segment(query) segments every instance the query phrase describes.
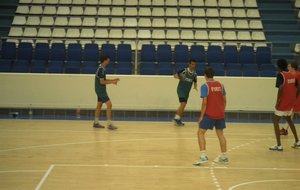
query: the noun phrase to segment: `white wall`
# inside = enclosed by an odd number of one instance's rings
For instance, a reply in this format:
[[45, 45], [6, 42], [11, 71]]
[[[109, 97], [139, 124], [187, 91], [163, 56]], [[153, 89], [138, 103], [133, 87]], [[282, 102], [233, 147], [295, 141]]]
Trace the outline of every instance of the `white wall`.
[[[0, 73], [0, 107], [27, 107], [31, 104], [33, 108], [75, 108], [79, 106], [82, 108], [94, 109], [96, 104], [96, 96], [94, 92], [94, 75], [40, 74], [26, 74]], [[171, 76], [122, 76], [112, 75], [107, 78], [119, 77], [121, 80], [117, 86], [113, 85], [108, 85], [108, 93], [112, 101], [114, 109], [123, 110], [175, 110], [179, 105], [176, 90], [178, 81]], [[227, 92], [227, 99], [228, 103], [227, 110], [268, 111], [273, 111], [276, 95], [275, 82], [275, 78], [252, 78], [236, 77], [232, 78], [228, 77], [217, 77], [215, 78], [223, 83]], [[199, 97], [199, 92], [192, 90], [188, 101], [187, 110], [199, 110], [201, 101]], [[204, 77], [198, 77], [198, 89], [204, 81]]]

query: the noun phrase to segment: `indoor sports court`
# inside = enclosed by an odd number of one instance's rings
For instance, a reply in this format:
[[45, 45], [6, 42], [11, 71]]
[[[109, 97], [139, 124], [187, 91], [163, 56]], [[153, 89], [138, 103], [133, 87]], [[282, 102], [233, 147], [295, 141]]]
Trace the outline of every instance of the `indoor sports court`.
[[[1, 0], [0, 6], [0, 189], [11, 190], [57, 190], [61, 189], [84, 190], [149, 190], [205, 189], [210, 190], [297, 189], [300, 184], [300, 166], [297, 162], [300, 158], [300, 150], [295, 140], [292, 127], [288, 127], [283, 117], [279, 122], [281, 144], [277, 143], [273, 123], [273, 115], [290, 117], [291, 112], [295, 113], [293, 120], [298, 136], [300, 123], [297, 106], [298, 72], [300, 45], [300, 0]], [[201, 130], [205, 131], [212, 120], [216, 130], [206, 130], [206, 147], [199, 150], [198, 136]], [[218, 127], [217, 120], [225, 121], [226, 151], [220, 149], [219, 134], [223, 129]], [[211, 112], [223, 113], [222, 118], [211, 118]], [[187, 89], [187, 94], [181, 90], [181, 86]]]

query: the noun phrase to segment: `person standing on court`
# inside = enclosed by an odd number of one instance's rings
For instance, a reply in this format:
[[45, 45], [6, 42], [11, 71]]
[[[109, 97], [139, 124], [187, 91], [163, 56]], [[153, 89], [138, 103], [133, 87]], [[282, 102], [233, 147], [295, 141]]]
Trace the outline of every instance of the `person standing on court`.
[[190, 91], [192, 87], [193, 83], [194, 84], [194, 88], [197, 92], [197, 74], [195, 71], [196, 65], [196, 61], [194, 60], [189, 60], [189, 67], [188, 67], [177, 72], [174, 76], [174, 78], [179, 79], [179, 82], [177, 88], [177, 94], [179, 99], [180, 105], [176, 112], [175, 116], [173, 120], [174, 124], [177, 126], [183, 126], [184, 124], [181, 120], [181, 118], [188, 100]]
[[112, 104], [109, 97], [108, 96], [106, 88], [107, 85], [112, 84], [117, 85], [117, 84], [120, 80], [119, 78], [111, 79], [106, 79], [106, 66], [110, 63], [110, 59], [108, 56], [105, 56], [101, 57], [101, 62], [96, 72], [95, 79], [95, 90], [97, 97], [97, 105], [95, 113], [95, 118], [93, 126], [95, 128], [105, 128], [104, 126], [99, 123], [99, 119], [101, 111], [102, 105], [106, 103], [107, 110], [106, 108], [106, 113], [108, 129], [113, 130], [117, 129], [117, 127], [113, 124], [112, 119]]
[[201, 99], [202, 97], [201, 113], [198, 122], [199, 127], [198, 132], [198, 143], [200, 151], [200, 159], [193, 163], [195, 165], [200, 165], [208, 162], [208, 157], [206, 151], [206, 145], [205, 134], [208, 129], [212, 131], [215, 126], [217, 136], [219, 140], [221, 151], [221, 155], [213, 162], [224, 164], [228, 164], [229, 160], [227, 156], [227, 148], [226, 139], [222, 131], [226, 128], [225, 119], [226, 95], [225, 87], [219, 82], [214, 79], [214, 71], [210, 66], [204, 70], [204, 75], [206, 83], [201, 86]]
[[292, 148], [300, 148], [300, 142], [298, 138], [296, 129], [294, 124], [291, 118], [291, 115], [297, 99], [297, 95], [299, 91], [297, 81], [295, 77], [291, 72], [287, 72], [287, 61], [283, 59], [279, 59], [277, 62], [277, 66], [279, 70], [279, 72], [276, 79], [276, 88], [278, 88], [277, 98], [275, 106], [275, 111], [273, 119], [273, 122], [277, 145], [272, 146], [268, 149], [275, 151], [282, 151], [283, 149], [281, 142], [280, 136], [279, 123], [281, 117], [285, 117], [286, 120], [290, 127], [295, 139], [295, 143], [292, 146]]

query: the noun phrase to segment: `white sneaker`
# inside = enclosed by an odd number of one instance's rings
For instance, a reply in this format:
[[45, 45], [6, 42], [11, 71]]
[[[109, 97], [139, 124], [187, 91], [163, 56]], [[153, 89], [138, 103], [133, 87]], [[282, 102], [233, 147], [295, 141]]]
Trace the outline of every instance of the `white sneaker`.
[[299, 142], [294, 143], [291, 147], [296, 149], [300, 148], [300, 140], [297, 141]]
[[269, 149], [269, 150], [278, 151], [283, 151], [283, 147], [282, 146], [274, 145], [275, 146], [271, 146]]
[[213, 162], [219, 164], [229, 164], [229, 159], [226, 157], [222, 157], [220, 156], [213, 161]]
[[193, 165], [198, 166], [208, 162], [208, 157], [206, 156], [200, 156], [199, 160], [195, 161], [193, 164]]

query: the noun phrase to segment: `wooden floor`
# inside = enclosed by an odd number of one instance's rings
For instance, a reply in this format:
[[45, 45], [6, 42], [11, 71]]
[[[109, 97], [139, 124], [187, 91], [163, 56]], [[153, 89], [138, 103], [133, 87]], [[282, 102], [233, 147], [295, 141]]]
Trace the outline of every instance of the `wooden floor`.
[[292, 134], [282, 138], [284, 148], [284, 152], [272, 152], [268, 150], [269, 146], [275, 144], [272, 124], [244, 124], [228, 123], [225, 133], [228, 143], [230, 164], [226, 166], [215, 165], [211, 162], [219, 155], [219, 144], [213, 131], [209, 131], [207, 135], [207, 150], [210, 162], [200, 167], [195, 167], [191, 164], [198, 158], [199, 154], [196, 135], [197, 127], [196, 123], [187, 123], [185, 127], [177, 128], [170, 123], [146, 122], [117, 122], [116, 124], [120, 127], [118, 131], [109, 131], [105, 129], [93, 129], [89, 121], [56, 121], [34, 120], [0, 120], [0, 189], [11, 190], [92, 190], [96, 189], [105, 190], [192, 190], [227, 189], [231, 190], [270, 189], [299, 189], [300, 183], [300, 151], [289, 147], [294, 141]]

